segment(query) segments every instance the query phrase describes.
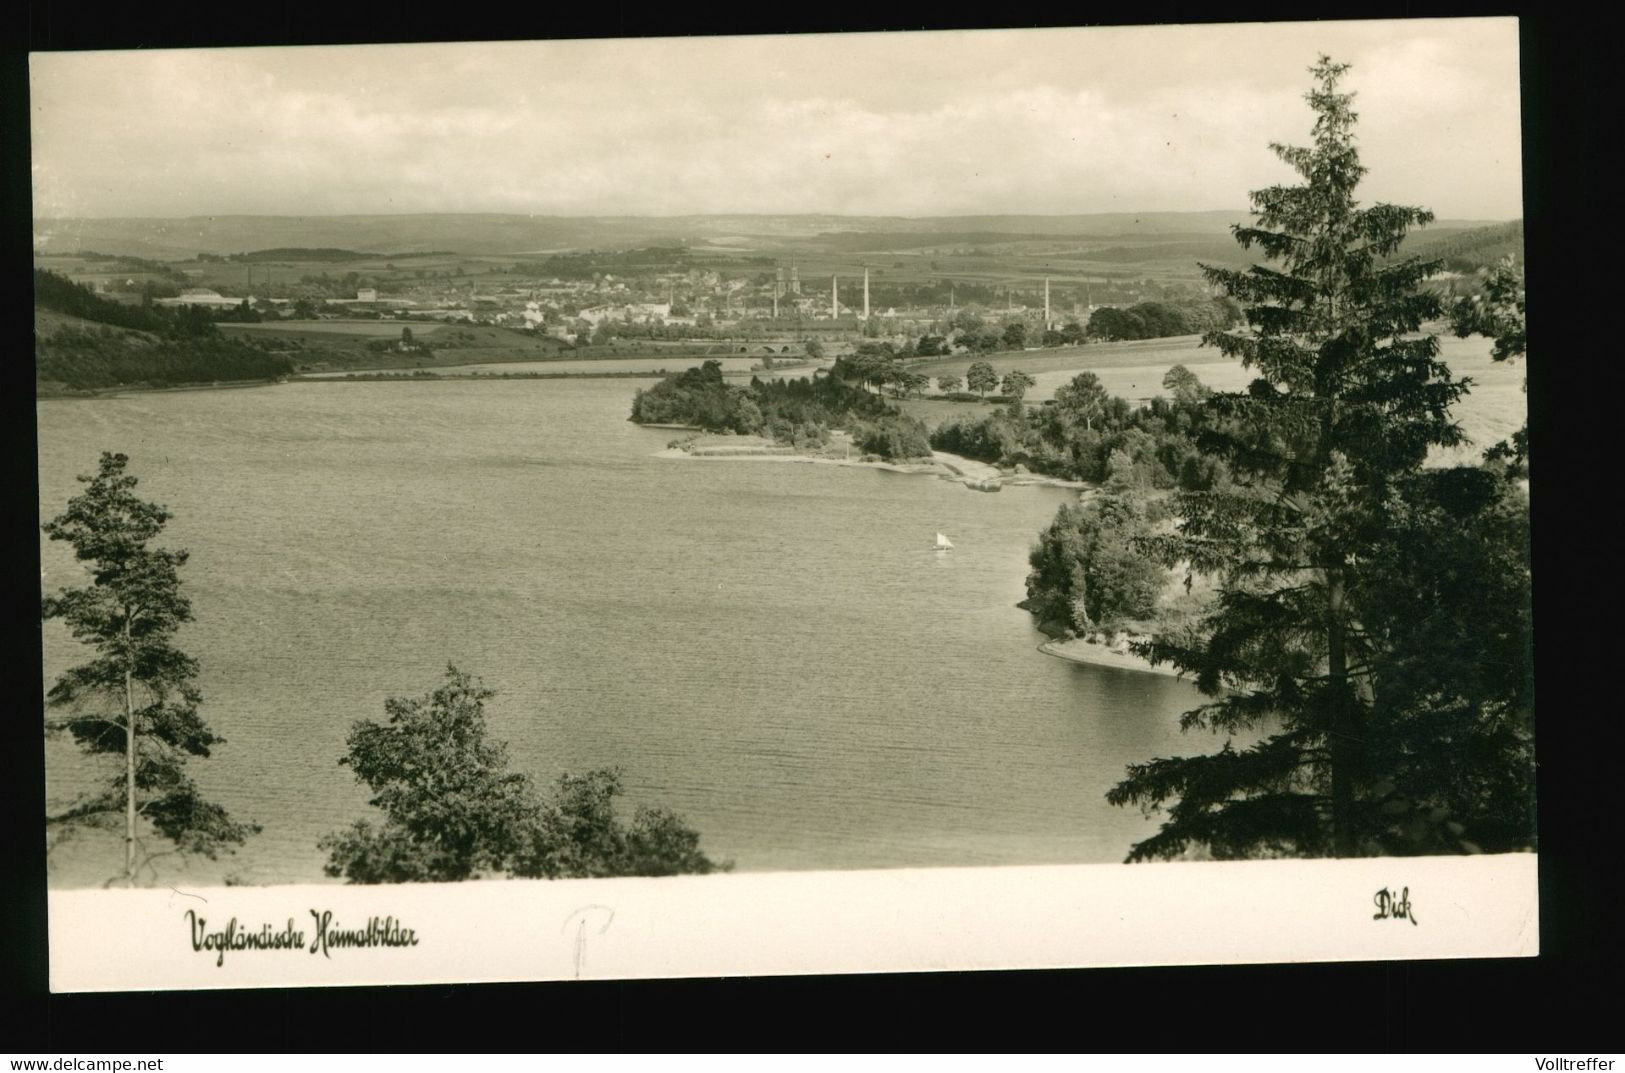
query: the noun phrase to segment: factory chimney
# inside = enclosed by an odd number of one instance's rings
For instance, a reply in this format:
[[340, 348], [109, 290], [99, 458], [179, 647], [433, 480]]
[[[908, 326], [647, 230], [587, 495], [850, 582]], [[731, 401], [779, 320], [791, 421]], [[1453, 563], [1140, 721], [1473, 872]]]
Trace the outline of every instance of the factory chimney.
[[869, 272], [866, 266], [864, 272], [864, 289], [863, 318], [866, 322], [870, 316]]

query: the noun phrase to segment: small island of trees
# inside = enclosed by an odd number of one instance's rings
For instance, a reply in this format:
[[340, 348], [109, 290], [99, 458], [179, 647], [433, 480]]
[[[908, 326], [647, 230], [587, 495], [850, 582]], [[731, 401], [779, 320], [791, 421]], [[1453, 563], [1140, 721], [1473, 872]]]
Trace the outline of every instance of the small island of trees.
[[709, 360], [697, 367], [670, 375], [652, 387], [635, 392], [630, 419], [641, 424], [674, 425], [747, 435], [761, 435], [798, 447], [826, 443], [830, 429], [846, 429], [860, 450], [884, 459], [900, 461], [929, 455], [932, 448], [926, 428], [917, 418], [899, 412], [880, 395], [848, 384], [843, 377], [851, 372], [838, 361], [835, 373], [807, 378], [763, 380], [753, 376], [746, 388], [726, 383], [719, 360]]

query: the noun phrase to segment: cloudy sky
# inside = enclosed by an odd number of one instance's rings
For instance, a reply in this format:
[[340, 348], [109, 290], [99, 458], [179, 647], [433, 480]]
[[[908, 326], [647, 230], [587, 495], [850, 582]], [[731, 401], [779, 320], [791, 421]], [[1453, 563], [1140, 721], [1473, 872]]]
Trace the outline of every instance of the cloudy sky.
[[31, 60], [32, 149], [36, 217], [437, 212], [512, 212], [546, 214], [826, 213], [919, 215], [1236, 209], [1245, 206], [1247, 190], [1291, 178], [1266, 144], [1308, 140], [1307, 67], [1321, 51], [1351, 63], [1362, 158], [1370, 170], [1362, 197], [1431, 207], [1441, 218], [1506, 219], [1521, 215], [1517, 25], [1509, 19], [1131, 28], [35, 54]]

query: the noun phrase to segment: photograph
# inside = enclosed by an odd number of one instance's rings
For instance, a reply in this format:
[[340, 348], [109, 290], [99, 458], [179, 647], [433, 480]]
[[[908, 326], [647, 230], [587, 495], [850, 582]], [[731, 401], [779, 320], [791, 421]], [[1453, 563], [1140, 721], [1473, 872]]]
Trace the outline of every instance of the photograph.
[[[53, 989], [90, 990], [1533, 955], [1539, 945], [1519, 20], [1500, 17], [32, 52], [28, 70], [46, 868]], [[1287, 920], [1242, 920], [1263, 889]]]

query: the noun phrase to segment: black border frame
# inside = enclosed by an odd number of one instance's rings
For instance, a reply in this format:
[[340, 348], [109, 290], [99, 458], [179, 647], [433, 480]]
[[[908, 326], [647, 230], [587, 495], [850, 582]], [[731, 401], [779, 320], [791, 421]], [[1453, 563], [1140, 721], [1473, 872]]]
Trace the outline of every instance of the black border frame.
[[950, 12], [918, 5], [762, 7], [744, 11], [687, 5], [639, 10], [623, 6], [470, 10], [430, 15], [380, 5], [209, 7], [28, 0], [25, 35], [8, 29], [1, 91], [6, 265], [23, 270], [30, 251], [26, 52], [39, 50], [816, 32], [1499, 15], [1521, 17], [1527, 253], [1539, 356], [1529, 370], [1531, 438], [1543, 475], [1533, 495], [1537, 682], [1546, 719], [1539, 742], [1541, 955], [1538, 959], [961, 973], [558, 984], [472, 985], [50, 996], [45, 987], [45, 871], [35, 803], [43, 800], [43, 761], [31, 717], [42, 701], [32, 525], [37, 497], [31, 380], [27, 370], [28, 276], [7, 271], [5, 391], [5, 485], [24, 507], [7, 513], [7, 534], [22, 554], [8, 571], [5, 632], [7, 853], [3, 922], [8, 1048], [54, 1054], [151, 1051], [822, 1050], [857, 1047], [887, 1050], [1326, 1051], [1557, 1051], [1586, 1044], [1615, 1013], [1603, 958], [1615, 912], [1603, 868], [1615, 854], [1618, 806], [1604, 762], [1617, 756], [1611, 627], [1574, 615], [1586, 603], [1612, 609], [1595, 579], [1612, 574], [1614, 530], [1600, 519], [1613, 462], [1590, 442], [1611, 394], [1587, 365], [1581, 390], [1558, 397], [1557, 371], [1607, 347], [1608, 303], [1579, 259], [1607, 230], [1582, 224], [1613, 208], [1602, 191], [1590, 200], [1565, 189], [1559, 224], [1554, 178], [1605, 177], [1599, 153], [1610, 132], [1590, 126], [1616, 99], [1583, 83], [1609, 42], [1604, 32], [1595, 54], [1558, 38], [1601, 29], [1515, 8], [1396, 4], [1335, 12], [1229, 5], [1219, 12], [1166, 4], [1113, 11]]

